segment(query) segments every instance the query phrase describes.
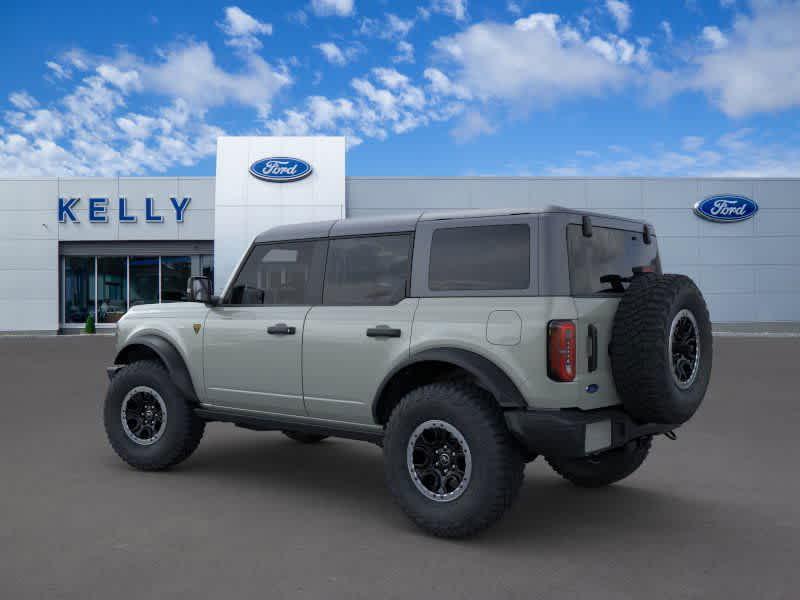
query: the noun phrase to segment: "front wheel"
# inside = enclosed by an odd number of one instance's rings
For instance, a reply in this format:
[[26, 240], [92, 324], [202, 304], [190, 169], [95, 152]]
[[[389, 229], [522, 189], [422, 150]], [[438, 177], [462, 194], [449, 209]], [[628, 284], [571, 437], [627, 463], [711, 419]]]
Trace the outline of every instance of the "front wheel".
[[624, 446], [591, 456], [579, 458], [562, 459], [551, 457], [545, 458], [556, 473], [576, 485], [582, 487], [600, 487], [612, 484], [629, 476], [640, 467], [648, 455], [651, 445], [651, 437], [645, 437], [637, 440], [633, 440]]
[[138, 361], [124, 368], [113, 377], [106, 396], [104, 408], [104, 423], [109, 442], [120, 458], [130, 465], [141, 470], [160, 470], [168, 468], [186, 459], [197, 447], [204, 433], [205, 422], [196, 416], [192, 408], [174, 384], [162, 363], [151, 361]]
[[456, 538], [475, 534], [497, 521], [511, 505], [520, 489], [525, 461], [507, 429], [500, 409], [488, 393], [472, 385], [456, 383], [436, 383], [417, 388], [405, 396], [391, 414], [384, 440], [385, 467], [388, 486], [398, 504], [419, 527], [436, 536]]

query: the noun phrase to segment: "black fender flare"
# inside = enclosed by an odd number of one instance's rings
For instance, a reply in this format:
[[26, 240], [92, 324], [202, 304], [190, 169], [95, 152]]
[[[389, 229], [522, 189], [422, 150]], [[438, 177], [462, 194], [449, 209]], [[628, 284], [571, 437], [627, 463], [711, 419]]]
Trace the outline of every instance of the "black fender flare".
[[118, 365], [130, 363], [128, 355], [134, 347], [139, 346], [146, 347], [157, 355], [165, 366], [173, 382], [187, 399], [196, 403], [198, 399], [189, 371], [181, 354], [171, 342], [161, 336], [153, 334], [144, 334], [130, 339], [118, 353], [113, 364]]
[[413, 355], [406, 361], [397, 366], [383, 379], [374, 396], [372, 406], [372, 413], [376, 423], [379, 419], [378, 409], [381, 398], [387, 386], [394, 376], [403, 370], [418, 363], [431, 362], [449, 363], [466, 371], [476, 378], [481, 387], [485, 388], [495, 399], [500, 407], [507, 408], [527, 408], [527, 403], [517, 387], [508, 375], [492, 361], [485, 357], [472, 351], [456, 348], [443, 347], [426, 350]]

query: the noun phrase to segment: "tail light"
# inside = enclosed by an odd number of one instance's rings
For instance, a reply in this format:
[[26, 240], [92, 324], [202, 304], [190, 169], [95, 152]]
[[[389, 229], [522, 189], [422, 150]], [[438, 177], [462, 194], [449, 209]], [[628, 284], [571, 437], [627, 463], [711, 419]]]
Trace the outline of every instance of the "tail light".
[[567, 320], [553, 320], [548, 323], [548, 376], [555, 381], [564, 382], [574, 381], [576, 372], [576, 327], [573, 321]]

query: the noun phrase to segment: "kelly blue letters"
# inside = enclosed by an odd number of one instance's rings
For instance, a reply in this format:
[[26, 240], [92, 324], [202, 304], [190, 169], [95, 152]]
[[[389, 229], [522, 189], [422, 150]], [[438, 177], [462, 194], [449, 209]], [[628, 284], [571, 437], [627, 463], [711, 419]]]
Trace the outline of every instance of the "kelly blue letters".
[[175, 210], [176, 216], [176, 220], [178, 223], [182, 223], [184, 219], [184, 214], [191, 200], [191, 197], [184, 197], [179, 205], [177, 198], [171, 196], [170, 200]]
[[108, 222], [107, 209], [108, 198], [89, 198], [89, 209], [88, 211], [89, 221], [94, 223], [99, 222]]
[[73, 223], [78, 222], [78, 220], [72, 210], [79, 201], [79, 198], [70, 198], [66, 200], [63, 198], [59, 198], [58, 211], [58, 219], [60, 223], [65, 223], [67, 218]]
[[[93, 223], [107, 223], [114, 206], [109, 204], [109, 197], [89, 197], [87, 203], [88, 222]], [[58, 219], [60, 223], [80, 223], [77, 214], [77, 209], [82, 199], [78, 197], [58, 199]], [[118, 219], [119, 223], [137, 223], [137, 208], [132, 208], [128, 198], [120, 196], [117, 200]], [[159, 213], [158, 202], [152, 197], [145, 197], [144, 202], [144, 220], [148, 223], [165, 223], [165, 216]], [[180, 199], [176, 197], [168, 198], [174, 211], [176, 223], [183, 223], [192, 198], [187, 196]]]

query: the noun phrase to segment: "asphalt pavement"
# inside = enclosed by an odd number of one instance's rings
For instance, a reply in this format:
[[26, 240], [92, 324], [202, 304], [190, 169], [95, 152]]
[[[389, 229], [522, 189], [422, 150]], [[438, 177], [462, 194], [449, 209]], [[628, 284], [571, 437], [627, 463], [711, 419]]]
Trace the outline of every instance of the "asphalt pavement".
[[318, 445], [300, 445], [277, 433], [250, 432], [224, 424], [210, 424], [198, 451], [179, 467], [164, 473], [139, 473], [121, 462], [107, 444], [101, 421], [101, 405], [106, 386], [104, 366], [112, 360], [113, 338], [66, 336], [58, 338], [0, 338], [0, 598], [14, 600], [30, 598], [123, 599], [132, 598], [546, 598], [629, 599], [656, 598], [800, 598], [800, 474], [798, 466], [800, 339], [715, 338], [714, 370], [709, 394], [695, 419], [679, 430], [677, 442], [659, 436], [644, 467], [626, 481], [602, 490], [581, 490], [559, 479], [541, 459], [529, 465], [517, 504], [498, 525], [477, 538], [464, 541], [437, 540], [418, 531], [393, 504], [384, 484], [381, 449], [368, 443], [329, 439]]

